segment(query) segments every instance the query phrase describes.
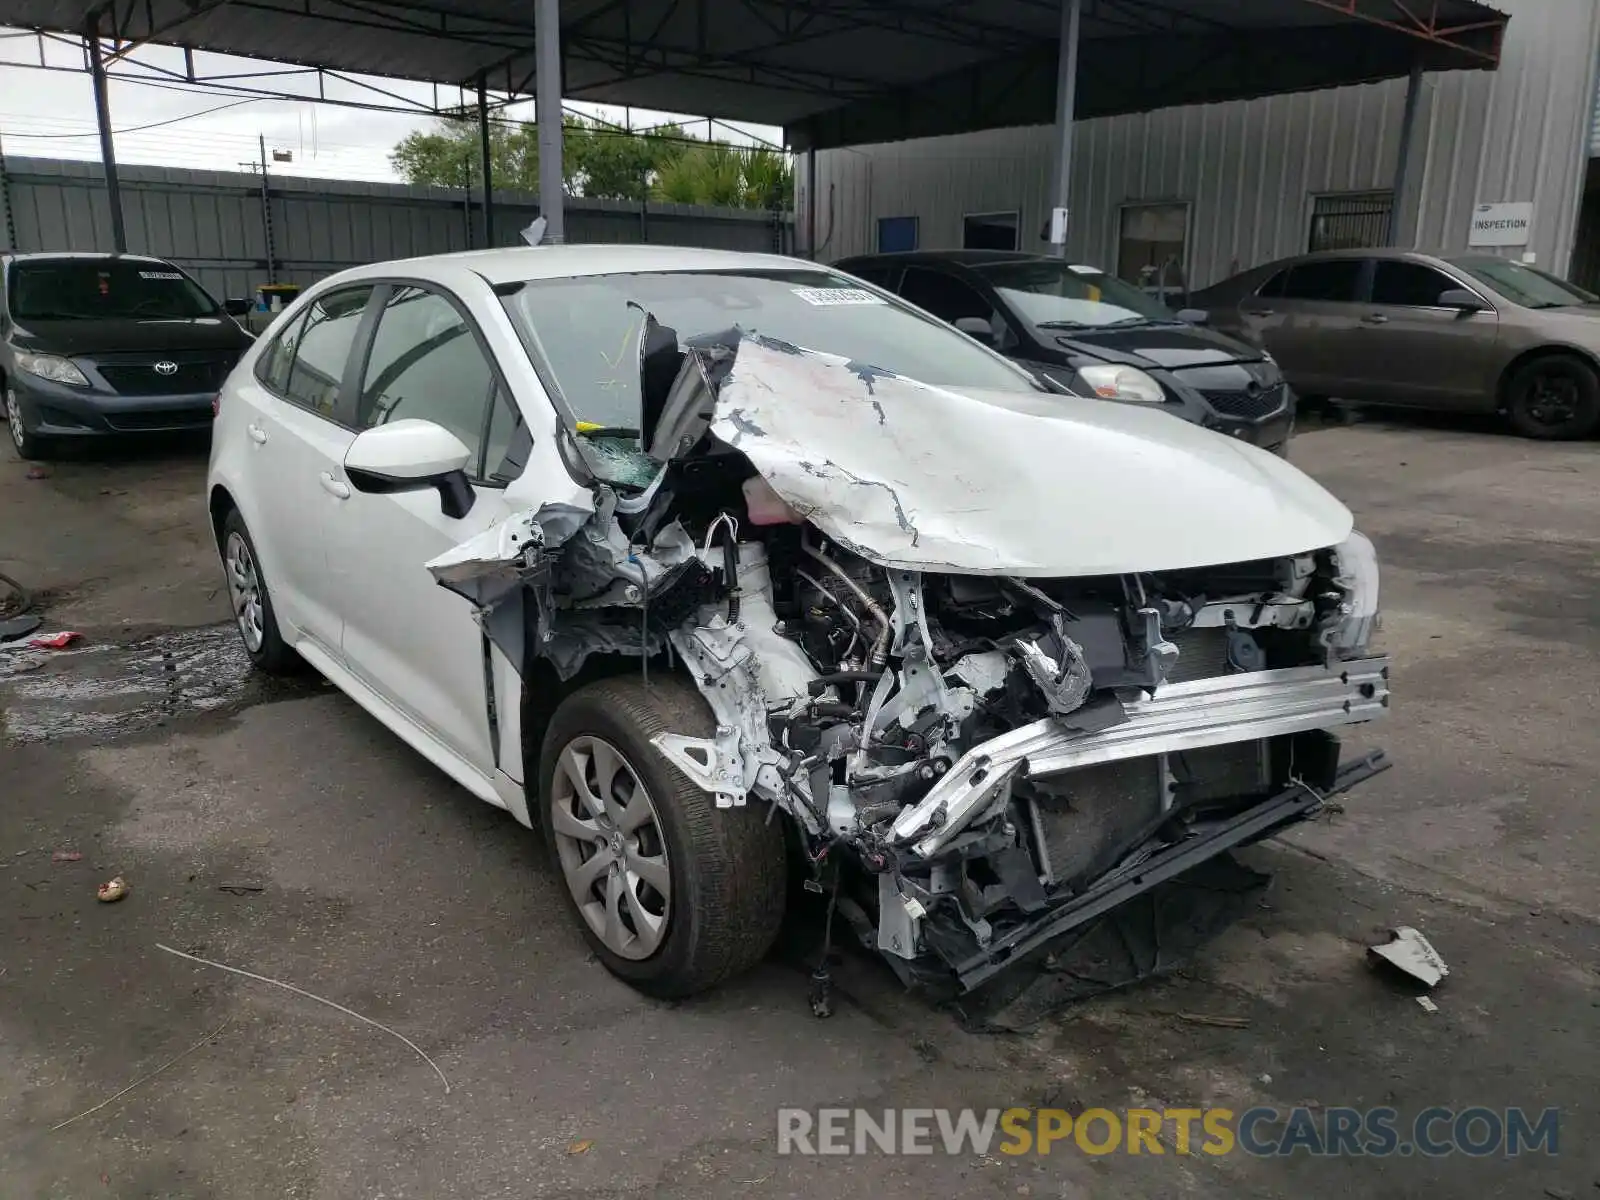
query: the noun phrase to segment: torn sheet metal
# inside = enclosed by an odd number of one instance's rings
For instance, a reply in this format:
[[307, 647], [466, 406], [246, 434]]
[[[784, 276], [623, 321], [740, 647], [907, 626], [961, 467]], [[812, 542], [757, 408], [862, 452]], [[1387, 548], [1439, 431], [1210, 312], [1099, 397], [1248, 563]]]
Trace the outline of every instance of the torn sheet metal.
[[1431, 989], [1450, 973], [1447, 965], [1425, 936], [1413, 927], [1402, 926], [1391, 930], [1391, 941], [1377, 946], [1369, 947], [1368, 953], [1375, 959], [1388, 964]]
[[[711, 433], [745, 455], [784, 501], [840, 544], [885, 566], [1031, 577], [1089, 576], [1184, 568], [1280, 557], [1343, 542], [1354, 524], [1348, 509], [1308, 477], [1277, 457], [1158, 412], [1074, 396], [945, 390], [831, 355], [746, 336], [717, 392]], [[693, 352], [685, 360], [685, 392], [702, 394]], [[1104, 514], [1115, 511], [1114, 536]]]

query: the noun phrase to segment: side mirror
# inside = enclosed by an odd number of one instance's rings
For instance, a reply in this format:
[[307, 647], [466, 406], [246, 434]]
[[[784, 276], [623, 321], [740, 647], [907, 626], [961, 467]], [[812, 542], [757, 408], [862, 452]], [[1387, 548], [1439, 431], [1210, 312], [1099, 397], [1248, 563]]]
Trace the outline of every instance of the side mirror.
[[231, 316], [236, 317], [244, 316], [251, 312], [253, 307], [248, 299], [235, 297], [225, 299], [223, 306], [226, 313]]
[[1450, 289], [1442, 292], [1438, 299], [1438, 306], [1455, 309], [1465, 314], [1484, 311], [1487, 307], [1480, 297], [1466, 289]]
[[1177, 319], [1186, 323], [1198, 326], [1205, 326], [1209, 321], [1209, 311], [1195, 308], [1184, 308], [1177, 311], [1176, 315]]
[[989, 345], [994, 345], [997, 340], [990, 320], [982, 317], [960, 317], [954, 323], [955, 328]]
[[443, 513], [458, 520], [470, 512], [476, 497], [465, 470], [473, 454], [457, 436], [434, 422], [418, 419], [403, 419], [364, 430], [352, 441], [343, 464], [352, 485], [361, 492], [381, 494], [437, 488]]

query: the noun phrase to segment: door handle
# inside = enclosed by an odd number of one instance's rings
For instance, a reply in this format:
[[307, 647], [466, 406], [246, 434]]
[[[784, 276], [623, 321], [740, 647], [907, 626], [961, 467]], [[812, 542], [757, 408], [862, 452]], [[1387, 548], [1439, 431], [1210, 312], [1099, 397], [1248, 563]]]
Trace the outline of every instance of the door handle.
[[256, 424], [252, 423], [247, 426], [247, 432], [252, 441], [258, 444], [264, 444], [267, 440], [267, 435], [265, 430]]
[[1363, 324], [1375, 326], [1387, 324], [1390, 318], [1382, 314], [1370, 314], [1361, 318]]
[[319, 477], [319, 481], [323, 489], [333, 496], [340, 499], [347, 499], [351, 493], [348, 485], [336, 479], [328, 472], [322, 472]]
[[1264, 309], [1259, 310], [1245, 310], [1244, 315], [1248, 317], [1257, 318], [1266, 318], [1276, 315], [1274, 310]]

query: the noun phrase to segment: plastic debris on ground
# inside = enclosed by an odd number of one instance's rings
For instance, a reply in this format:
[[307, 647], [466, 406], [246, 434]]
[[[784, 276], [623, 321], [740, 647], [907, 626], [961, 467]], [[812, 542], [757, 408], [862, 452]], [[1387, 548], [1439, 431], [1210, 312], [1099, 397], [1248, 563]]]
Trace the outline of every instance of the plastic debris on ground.
[[1417, 1004], [1427, 1012], [1436, 1014], [1439, 1010], [1439, 1006], [1429, 997], [1425, 995], [1416, 997]]
[[70, 863], [80, 861], [83, 856], [81, 852], [64, 850], [58, 850], [52, 854], [52, 862], [61, 863]]
[[1185, 965], [1199, 949], [1232, 924], [1259, 901], [1271, 878], [1226, 854], [1206, 862], [1080, 928], [1044, 957], [955, 1002], [967, 1028], [983, 1032], [1026, 1032], [1055, 1011], [1081, 1001], [1165, 975]]
[[127, 895], [129, 889], [124, 879], [119, 876], [101, 885], [97, 892], [97, 898], [102, 902], [109, 903], [121, 900]]
[[1448, 967], [1430, 942], [1415, 928], [1403, 926], [1391, 930], [1391, 941], [1368, 949], [1368, 953], [1375, 961], [1386, 963], [1429, 988], [1435, 987], [1449, 972]]
[[32, 639], [27, 643], [32, 648], [56, 650], [64, 649], [82, 639], [83, 634], [75, 631], [64, 631]]

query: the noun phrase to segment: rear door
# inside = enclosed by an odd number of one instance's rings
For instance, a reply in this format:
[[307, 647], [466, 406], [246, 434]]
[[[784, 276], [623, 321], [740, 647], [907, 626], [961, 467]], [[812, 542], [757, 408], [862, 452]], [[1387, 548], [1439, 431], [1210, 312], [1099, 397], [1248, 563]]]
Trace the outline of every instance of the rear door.
[[487, 776], [496, 764], [485, 680], [489, 650], [466, 600], [438, 585], [424, 564], [510, 515], [504, 487], [519, 474], [529, 448], [528, 431], [468, 311], [455, 297], [436, 287], [396, 283], [384, 288], [375, 301], [376, 320], [348, 417], [358, 430], [405, 418], [429, 419], [454, 433], [474, 454], [468, 468], [475, 500], [464, 518], [446, 516], [436, 489], [373, 494], [352, 488], [341, 468], [337, 475], [347, 491], [329, 525], [330, 570], [343, 622], [343, 656], [349, 670], [411, 720]]
[[1439, 305], [1439, 297], [1448, 290], [1476, 290], [1426, 263], [1400, 259], [1373, 260], [1369, 301], [1361, 306], [1350, 370], [1354, 377], [1346, 393], [1353, 399], [1453, 409], [1492, 408], [1495, 401], [1497, 314], [1486, 299], [1484, 312], [1470, 313]]
[[329, 292], [313, 301], [276, 339], [236, 396], [249, 407], [245, 431], [249, 444], [243, 469], [251, 478], [245, 491], [259, 509], [245, 514], [263, 559], [279, 620], [291, 641], [309, 640], [330, 657], [338, 659], [343, 625], [332, 590], [325, 541], [328, 521], [340, 503], [334, 480], [355, 433], [338, 416], [351, 360], [374, 288], [363, 285]]
[[1342, 257], [1301, 259], [1268, 279], [1257, 292], [1241, 301], [1240, 312], [1247, 340], [1268, 350], [1279, 363], [1294, 388], [1305, 395], [1344, 396], [1353, 339], [1359, 316], [1358, 304], [1365, 267], [1364, 259]]

